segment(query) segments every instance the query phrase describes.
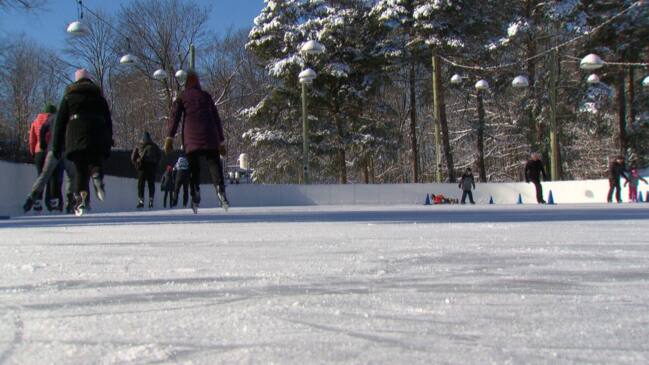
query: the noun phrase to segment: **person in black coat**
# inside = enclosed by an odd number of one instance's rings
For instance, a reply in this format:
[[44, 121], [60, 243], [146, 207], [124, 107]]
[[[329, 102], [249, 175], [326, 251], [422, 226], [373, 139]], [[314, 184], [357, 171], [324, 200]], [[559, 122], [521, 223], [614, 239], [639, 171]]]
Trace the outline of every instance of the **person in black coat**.
[[153, 141], [149, 133], [145, 131], [139, 145], [135, 147], [131, 155], [131, 160], [137, 171], [138, 181], [138, 199], [137, 208], [141, 208], [144, 207], [144, 194], [145, 182], [149, 192], [149, 208], [153, 207], [155, 191], [155, 183], [156, 171], [161, 158], [161, 150]]
[[543, 197], [543, 193], [542, 186], [540, 182], [542, 177], [544, 181], [547, 181], [547, 177], [541, 157], [540, 153], [531, 153], [531, 159], [526, 162], [525, 169], [525, 178], [527, 183], [531, 182], [535, 185], [537, 203], [542, 204], [546, 204], [546, 203]]
[[108, 104], [99, 87], [91, 80], [88, 72], [84, 69], [78, 69], [75, 74], [75, 82], [67, 87], [60, 105], [54, 128], [54, 133], [52, 151], [56, 158], [60, 159], [64, 156], [74, 163], [76, 168], [75, 189], [77, 197], [76, 215], [82, 215], [87, 209], [87, 200], [89, 189], [89, 180], [92, 179], [98, 199], [103, 202], [105, 196], [102, 167], [104, 159], [109, 157], [112, 144], [112, 121]]
[[164, 192], [163, 203], [163, 207], [167, 208], [167, 201], [169, 204], [169, 208], [172, 208], [173, 197], [174, 187], [174, 179], [173, 168], [171, 165], [167, 165], [166, 169], [162, 177], [161, 182], [161, 191]]
[[609, 184], [610, 188], [607, 197], [607, 202], [611, 203], [612, 201], [613, 193], [615, 192], [616, 201], [621, 204], [622, 200], [621, 197], [621, 193], [620, 178], [623, 177], [628, 183], [629, 179], [625, 172], [624, 156], [616, 156], [614, 160], [610, 163], [608, 171]]

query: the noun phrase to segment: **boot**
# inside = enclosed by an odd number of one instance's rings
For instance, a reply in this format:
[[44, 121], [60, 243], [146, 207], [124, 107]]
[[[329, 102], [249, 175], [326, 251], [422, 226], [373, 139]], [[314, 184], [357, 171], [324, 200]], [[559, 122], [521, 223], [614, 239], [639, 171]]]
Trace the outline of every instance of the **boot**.
[[139, 197], [138, 202], [136, 207], [139, 209], [144, 207], [144, 202], [142, 198], [140, 198]]

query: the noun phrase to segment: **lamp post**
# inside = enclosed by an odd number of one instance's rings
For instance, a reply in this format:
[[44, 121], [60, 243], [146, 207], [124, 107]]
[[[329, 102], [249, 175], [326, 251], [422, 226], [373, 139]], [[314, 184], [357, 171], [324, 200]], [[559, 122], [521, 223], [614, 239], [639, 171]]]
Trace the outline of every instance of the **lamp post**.
[[[483, 97], [483, 92], [484, 92], [489, 90], [489, 84], [485, 79], [480, 79], [475, 83], [474, 87], [476, 91], [477, 111], [478, 116], [477, 139], [477, 144], [478, 158], [477, 165], [479, 172], [479, 178], [481, 182], [487, 182], [485, 158], [484, 157], [484, 142], [485, 120], [485, 115]], [[457, 85], [461, 84], [466, 77], [461, 76], [458, 74], [454, 74], [451, 78], [451, 83]]]
[[309, 129], [307, 106], [307, 86], [310, 85], [317, 76], [314, 70], [308, 68], [299, 73], [299, 80], [301, 84], [302, 113], [302, 126], [303, 148], [303, 184], [309, 184], [309, 167], [308, 146], [309, 142], [308, 127]]
[[[310, 68], [306, 68], [298, 75], [301, 86], [302, 112], [302, 117], [303, 159], [303, 167], [302, 178], [303, 184], [309, 184], [309, 158], [308, 154], [309, 144], [309, 138], [308, 129], [309, 129], [307, 97], [307, 87], [312, 84], [317, 75], [315, 71]], [[324, 53], [324, 46], [315, 40], [310, 40], [301, 45], [300, 52], [305, 59]]]

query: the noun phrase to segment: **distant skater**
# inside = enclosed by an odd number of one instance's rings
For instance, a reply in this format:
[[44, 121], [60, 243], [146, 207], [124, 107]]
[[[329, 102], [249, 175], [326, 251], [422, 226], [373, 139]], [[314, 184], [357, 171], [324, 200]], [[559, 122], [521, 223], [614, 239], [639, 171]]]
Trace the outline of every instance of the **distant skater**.
[[541, 183], [541, 176], [543, 179], [543, 181], [547, 181], [547, 177], [543, 163], [541, 160], [541, 155], [535, 152], [531, 154], [531, 158], [527, 162], [525, 168], [525, 178], [527, 183], [533, 182], [536, 190], [536, 199], [538, 204], [547, 204], [543, 197], [543, 191]]
[[613, 194], [615, 193], [616, 200], [618, 203], [622, 203], [621, 193], [620, 178], [622, 177], [628, 182], [629, 179], [625, 172], [624, 156], [619, 155], [610, 163], [608, 171], [609, 184], [610, 188], [607, 197], [607, 202], [610, 203], [612, 202]]
[[463, 192], [461, 200], [461, 204], [465, 204], [467, 195], [469, 198], [470, 204], [475, 204], [472, 193], [472, 189], [475, 189], [475, 180], [471, 169], [467, 168], [461, 178], [458, 186]]
[[[47, 149], [43, 149], [41, 145], [41, 135], [42, 127], [56, 117], [56, 108], [54, 105], [48, 104], [41, 113], [38, 114], [30, 126], [29, 137], [29, 150], [30, 154], [33, 159], [38, 175], [42, 173], [45, 163]], [[33, 199], [31, 208], [38, 212], [43, 209], [42, 203], [43, 195], [43, 190], [40, 190], [37, 197], [36, 195], [32, 196]], [[45, 199], [46, 201], [50, 199], [50, 190], [48, 189], [45, 195]], [[48, 143], [50, 138], [47, 138]]]
[[137, 171], [137, 188], [138, 200], [136, 208], [144, 208], [144, 197], [145, 183], [147, 187], [149, 195], [148, 207], [153, 208], [154, 202], [156, 173], [161, 157], [161, 153], [160, 149], [153, 141], [149, 133], [145, 131], [139, 145], [134, 148], [131, 155], [131, 160]]
[[166, 208], [168, 203], [170, 209], [172, 205], [174, 187], [173, 172], [173, 168], [171, 165], [167, 165], [167, 166], [161, 180], [161, 191], [164, 193], [163, 198], [163, 207]]
[[89, 181], [91, 178], [98, 198], [102, 202], [105, 198], [105, 189], [103, 179], [103, 160], [109, 157], [112, 144], [112, 121], [107, 101], [103, 96], [100, 88], [91, 80], [90, 75], [85, 69], [78, 69], [75, 74], [75, 82], [67, 87], [60, 105], [53, 131], [52, 151], [57, 160], [66, 157], [75, 164], [76, 172], [75, 185], [75, 194], [77, 198], [77, 203], [75, 207], [75, 214], [82, 215], [87, 212], [88, 206]]
[[629, 185], [629, 200], [632, 202], [638, 202], [638, 193], [637, 189], [640, 181], [642, 181], [647, 185], [647, 180], [640, 176], [639, 172], [636, 166], [632, 164], [630, 171], [628, 180], [625, 182], [624, 186]]
[[182, 152], [173, 169], [174, 190], [172, 198], [172, 206], [175, 207], [178, 203], [180, 191], [181, 187], [183, 190], [183, 207], [187, 207], [189, 194], [188, 191], [190, 181], [189, 162]]

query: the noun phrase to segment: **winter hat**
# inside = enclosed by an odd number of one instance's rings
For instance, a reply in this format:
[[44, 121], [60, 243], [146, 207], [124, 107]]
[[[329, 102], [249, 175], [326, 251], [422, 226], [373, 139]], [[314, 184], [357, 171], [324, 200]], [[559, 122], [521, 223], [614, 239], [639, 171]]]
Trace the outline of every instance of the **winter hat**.
[[186, 82], [185, 80], [185, 85], [186, 89], [196, 87], [200, 88], [200, 83], [198, 75], [195, 71], [191, 70], [190, 70], [187, 75]]
[[142, 136], [141, 143], [145, 144], [153, 142], [149, 132], [147, 131], [145, 131]]
[[81, 69], [76, 70], [75, 75], [75, 81], [78, 81], [82, 79], [90, 79], [91, 77], [89, 72], [85, 69], [81, 68]]
[[43, 110], [43, 113], [55, 114], [57, 111], [57, 109], [53, 104], [47, 103]]

